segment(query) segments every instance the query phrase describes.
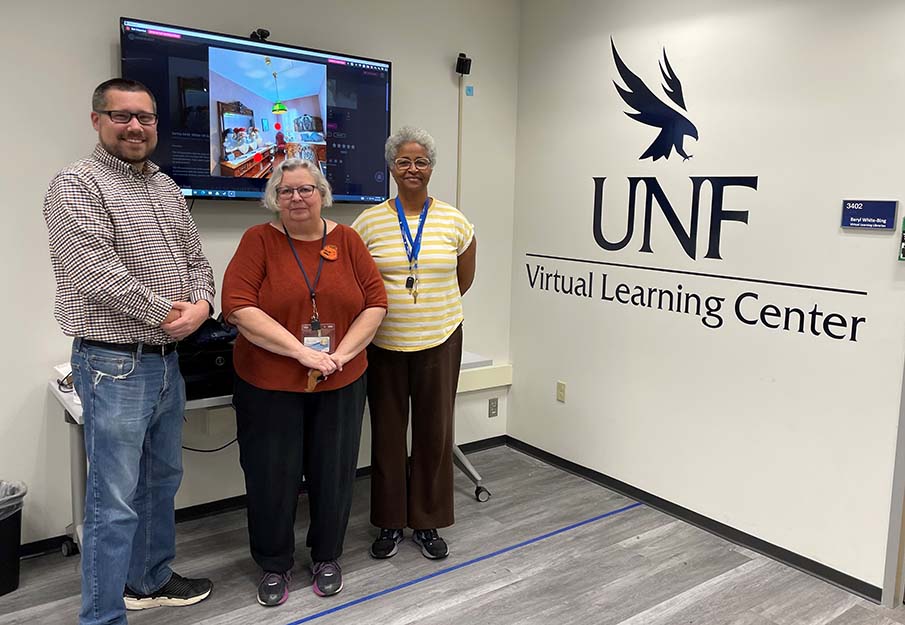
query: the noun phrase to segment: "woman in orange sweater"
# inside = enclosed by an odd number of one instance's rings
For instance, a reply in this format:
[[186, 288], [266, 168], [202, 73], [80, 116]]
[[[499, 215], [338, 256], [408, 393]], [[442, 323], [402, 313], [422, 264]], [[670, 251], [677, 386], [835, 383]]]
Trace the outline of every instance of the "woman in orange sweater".
[[302, 473], [307, 481], [311, 522], [306, 543], [311, 550], [314, 593], [324, 596], [338, 593], [343, 586], [339, 559], [348, 522], [366, 392], [367, 347], [385, 314], [387, 302], [382, 279], [366, 247], [355, 230], [322, 217], [321, 210], [333, 202], [329, 184], [315, 164], [290, 158], [276, 167], [265, 191], [264, 205], [277, 213], [277, 220], [248, 229], [225, 273], [222, 298], [224, 316], [241, 331], [233, 355], [237, 379], [234, 394], [241, 467], [245, 473], [251, 555], [263, 571], [257, 594], [260, 605], [275, 606], [287, 601], [295, 544], [293, 528]]

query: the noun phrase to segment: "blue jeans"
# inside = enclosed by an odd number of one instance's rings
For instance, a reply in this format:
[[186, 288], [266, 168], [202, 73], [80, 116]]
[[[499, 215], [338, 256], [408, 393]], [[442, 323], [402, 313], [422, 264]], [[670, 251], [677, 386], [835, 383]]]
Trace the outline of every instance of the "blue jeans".
[[173, 574], [169, 565], [175, 554], [174, 498], [182, 477], [182, 427], [185, 399], [184, 382], [179, 370], [177, 353], [120, 352], [88, 345], [78, 338], [74, 340], [71, 360], [75, 390], [82, 402], [86, 453], [89, 463], [83, 536], [81, 548], [82, 598], [79, 625], [120, 625], [126, 623], [123, 593], [125, 585], [142, 594], [150, 594], [164, 586]]

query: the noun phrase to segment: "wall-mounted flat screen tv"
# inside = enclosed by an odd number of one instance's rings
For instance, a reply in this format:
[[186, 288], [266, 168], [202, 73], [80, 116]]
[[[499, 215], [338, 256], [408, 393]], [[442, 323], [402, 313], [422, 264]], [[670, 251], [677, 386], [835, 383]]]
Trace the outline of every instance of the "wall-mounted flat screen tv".
[[120, 18], [122, 77], [144, 82], [157, 97], [159, 146], [152, 158], [178, 183], [187, 197], [210, 199], [259, 199], [274, 166], [288, 158], [304, 158], [316, 163], [332, 185], [335, 202], [376, 203], [387, 199], [390, 188], [382, 149], [390, 129], [390, 88], [391, 66], [389, 62], [126, 18]]

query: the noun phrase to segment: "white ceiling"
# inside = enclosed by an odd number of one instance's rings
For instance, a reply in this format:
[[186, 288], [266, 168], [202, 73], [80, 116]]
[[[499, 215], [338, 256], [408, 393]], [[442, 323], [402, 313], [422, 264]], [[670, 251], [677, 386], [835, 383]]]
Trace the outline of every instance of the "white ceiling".
[[221, 49], [212, 47], [209, 50], [209, 70], [217, 73], [262, 97], [274, 101], [278, 100], [272, 72], [276, 71], [280, 97], [283, 101], [318, 94], [325, 79], [326, 65], [305, 62], [269, 55], [271, 66], [265, 63], [265, 55]]

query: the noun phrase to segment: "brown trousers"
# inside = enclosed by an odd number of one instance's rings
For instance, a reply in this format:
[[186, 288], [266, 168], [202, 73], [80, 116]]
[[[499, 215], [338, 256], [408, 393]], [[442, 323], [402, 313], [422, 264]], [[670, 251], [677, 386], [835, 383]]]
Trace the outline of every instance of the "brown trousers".
[[[462, 329], [460, 325], [445, 342], [437, 347], [415, 352], [390, 351], [371, 345], [368, 349], [368, 398], [370, 411], [372, 444], [371, 501], [371, 524], [382, 528], [398, 528], [427, 529], [447, 527], [454, 523], [453, 498], [453, 430], [454, 408], [462, 350]], [[406, 437], [409, 417], [409, 401], [411, 401], [412, 439], [411, 460], [407, 461]]]

